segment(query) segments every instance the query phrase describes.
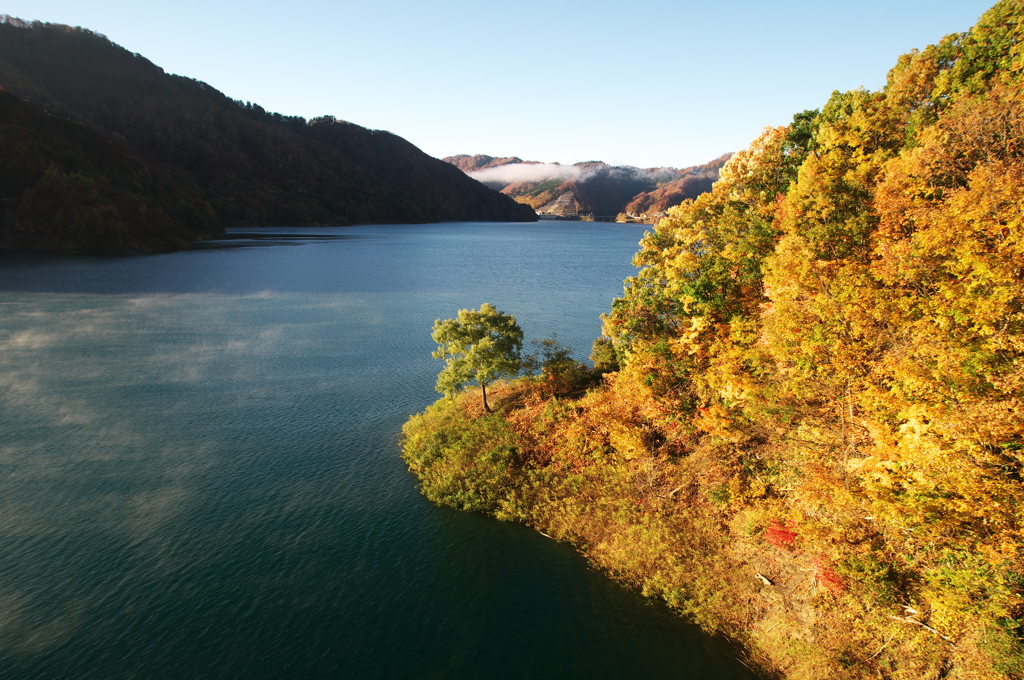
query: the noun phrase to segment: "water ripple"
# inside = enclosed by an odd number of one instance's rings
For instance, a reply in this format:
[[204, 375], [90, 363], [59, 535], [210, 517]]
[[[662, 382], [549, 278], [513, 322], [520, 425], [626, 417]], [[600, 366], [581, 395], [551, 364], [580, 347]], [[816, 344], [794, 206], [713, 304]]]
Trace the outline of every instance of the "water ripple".
[[429, 329], [433, 320], [488, 300], [519, 317], [528, 338], [557, 333], [584, 356], [612, 297], [619, 293], [641, 230], [619, 226], [465, 225], [353, 228], [335, 239], [295, 239], [299, 246], [224, 249], [142, 258], [0, 257], [0, 471], [0, 667], [5, 678], [480, 678], [749, 678], [731, 651], [657, 606], [595, 574], [573, 551], [524, 528], [434, 507], [422, 498], [398, 457], [397, 438], [404, 419], [436, 398]]

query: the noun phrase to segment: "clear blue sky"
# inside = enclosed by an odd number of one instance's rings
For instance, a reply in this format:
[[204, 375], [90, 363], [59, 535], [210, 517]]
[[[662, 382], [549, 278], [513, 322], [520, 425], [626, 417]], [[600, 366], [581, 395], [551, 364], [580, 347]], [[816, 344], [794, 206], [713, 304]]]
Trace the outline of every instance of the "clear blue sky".
[[880, 88], [899, 54], [937, 42], [943, 35], [968, 29], [995, 0], [721, 1], [661, 0], [517, 0], [510, 2], [395, 0], [202, 1], [151, 2], [144, 0], [8, 0], [0, 11], [24, 19], [70, 24], [92, 29], [172, 72], [203, 80], [233, 98], [258, 103], [269, 110], [308, 117], [325, 114], [401, 135], [433, 156], [481, 153], [560, 163], [594, 160], [645, 167], [693, 165], [747, 146], [765, 125], [785, 125], [796, 112], [821, 106], [834, 89]]

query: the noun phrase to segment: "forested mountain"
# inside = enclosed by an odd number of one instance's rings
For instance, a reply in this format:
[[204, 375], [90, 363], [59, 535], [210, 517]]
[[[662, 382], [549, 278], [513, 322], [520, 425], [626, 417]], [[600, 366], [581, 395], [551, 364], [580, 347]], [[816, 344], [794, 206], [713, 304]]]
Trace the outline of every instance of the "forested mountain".
[[127, 147], [85, 124], [47, 114], [27, 102], [0, 89], [0, 246], [81, 252], [131, 252], [174, 249], [222, 230], [210, 205], [201, 198], [201, 190], [188, 175], [169, 167], [144, 162]]
[[405, 457], [433, 500], [535, 525], [555, 538], [571, 541], [609, 572], [663, 598], [707, 627], [737, 637], [764, 668], [791, 679], [1024, 679], [1024, 0], [1002, 0], [970, 30], [899, 58], [881, 91], [836, 92], [820, 110], [798, 113], [788, 127], [771, 128], [727, 163], [712, 191], [674, 209], [643, 241], [635, 262], [640, 269], [605, 319], [606, 340], [595, 344], [595, 360], [607, 371], [603, 385], [580, 397], [562, 384], [577, 379], [560, 362], [550, 363], [542, 380], [522, 379], [488, 393], [497, 413], [482, 414], [475, 395], [442, 400], [406, 425]]
[[494, 157], [486, 155], [465, 155], [463, 154], [444, 158], [443, 160], [454, 165], [467, 174], [477, 171], [500, 166], [514, 164], [538, 165], [541, 163], [534, 161], [524, 161], [517, 157]]
[[456, 155], [444, 159], [485, 184], [544, 214], [563, 216], [591, 215], [648, 220], [661, 217], [668, 208], [708, 191], [729, 154], [707, 164], [683, 169], [671, 168], [639, 168], [628, 166], [612, 166], [599, 161], [589, 161], [568, 165], [523, 161], [517, 157], [498, 158], [485, 155]]
[[635, 218], [657, 218], [664, 217], [668, 209], [676, 206], [689, 199], [693, 199], [711, 190], [712, 185], [718, 178], [721, 169], [732, 154], [726, 154], [704, 165], [681, 171], [678, 178], [661, 185], [652, 190], [638, 194], [625, 207], [623, 211], [627, 216]]
[[[0, 123], [6, 131], [1, 176], [21, 178], [13, 184], [0, 185], [0, 198], [6, 199], [4, 242], [28, 246], [80, 249], [85, 242], [95, 251], [146, 250], [168, 247], [178, 239], [216, 232], [227, 224], [338, 224], [467, 220], [533, 220], [533, 212], [467, 178], [454, 167], [426, 155], [405, 140], [387, 132], [370, 130], [326, 116], [310, 120], [270, 113], [256, 105], [233, 101], [201, 81], [168, 74], [138, 54], [132, 54], [90, 30], [5, 18], [0, 21], [0, 88], [32, 104], [32, 110], [7, 102]], [[83, 128], [54, 123], [55, 117], [76, 121], [120, 149], [90, 156], [87, 170], [77, 165], [83, 154], [69, 154], [68, 148], [83, 144]], [[97, 227], [111, 209], [119, 216], [108, 237], [98, 233], [64, 242], [59, 234], [69, 229], [81, 235]], [[79, 182], [79, 175], [99, 182], [100, 188], [76, 189], [70, 204], [61, 204], [65, 184]], [[136, 166], [106, 169], [104, 163], [111, 155], [135, 158]], [[147, 183], [163, 182], [170, 176], [172, 188], [159, 201]], [[17, 154], [31, 174], [21, 176], [5, 160]], [[62, 226], [41, 226], [60, 209]], [[72, 130], [72, 140], [59, 136]], [[111, 190], [119, 196], [111, 205]], [[40, 178], [29, 185], [28, 176]], [[146, 207], [145, 219], [137, 210]]]

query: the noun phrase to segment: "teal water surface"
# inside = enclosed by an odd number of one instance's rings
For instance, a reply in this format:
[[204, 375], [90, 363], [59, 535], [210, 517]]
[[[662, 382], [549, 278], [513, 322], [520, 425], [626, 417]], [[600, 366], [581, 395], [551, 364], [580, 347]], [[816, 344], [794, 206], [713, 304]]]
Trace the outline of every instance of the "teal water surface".
[[398, 438], [404, 419], [437, 398], [432, 386], [440, 364], [431, 358], [430, 324], [486, 301], [517, 316], [528, 338], [556, 333], [584, 358], [613, 297], [619, 294], [644, 227], [608, 224], [449, 224], [261, 232], [182, 253], [143, 257], [87, 258], [6, 253], [0, 259], [0, 678], [34, 678], [753, 678], [729, 647], [593, 570], [572, 550], [521, 526], [435, 507], [422, 499], [399, 457]]

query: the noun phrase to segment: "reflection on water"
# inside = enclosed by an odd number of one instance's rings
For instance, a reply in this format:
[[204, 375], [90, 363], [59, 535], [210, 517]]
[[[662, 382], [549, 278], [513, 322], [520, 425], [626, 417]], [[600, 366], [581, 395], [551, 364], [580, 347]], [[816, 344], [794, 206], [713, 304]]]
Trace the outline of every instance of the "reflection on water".
[[432, 507], [422, 499], [398, 458], [397, 439], [404, 418], [436, 398], [429, 329], [433, 320], [488, 300], [517, 315], [529, 338], [556, 332], [584, 354], [612, 297], [619, 293], [642, 229], [624, 225], [456, 225], [336, 229], [315, 240], [285, 229], [291, 247], [217, 248], [142, 258], [77, 258], [0, 254], [0, 501], [0, 666], [10, 678], [553, 677], [750, 678], [728, 650], [653, 604], [593, 573], [573, 551], [520, 526]]

